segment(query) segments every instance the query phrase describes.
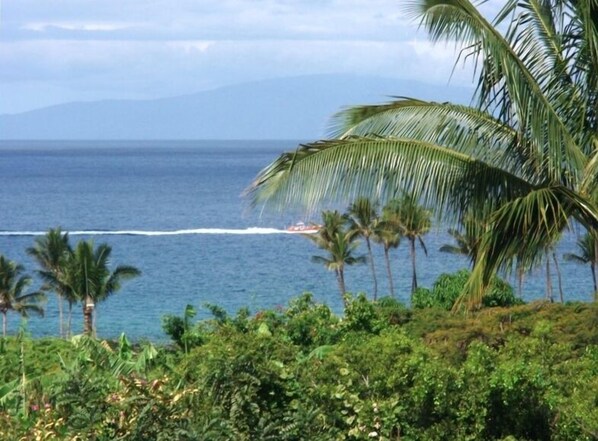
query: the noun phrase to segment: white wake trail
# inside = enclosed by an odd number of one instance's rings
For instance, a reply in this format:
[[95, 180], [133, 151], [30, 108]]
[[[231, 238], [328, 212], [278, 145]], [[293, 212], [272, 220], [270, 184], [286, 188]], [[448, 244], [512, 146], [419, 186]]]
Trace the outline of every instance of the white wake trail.
[[[110, 231], [102, 230], [81, 230], [65, 231], [71, 236], [107, 236], [111, 235], [150, 236], [166, 236], [189, 235], [255, 235], [278, 234], [309, 234], [309, 232], [291, 231], [281, 229], [254, 227], [243, 229], [200, 228], [196, 229], [189, 229], [166, 231], [127, 230], [114, 230]], [[0, 236], [41, 236], [47, 233], [44, 231], [0, 231]]]

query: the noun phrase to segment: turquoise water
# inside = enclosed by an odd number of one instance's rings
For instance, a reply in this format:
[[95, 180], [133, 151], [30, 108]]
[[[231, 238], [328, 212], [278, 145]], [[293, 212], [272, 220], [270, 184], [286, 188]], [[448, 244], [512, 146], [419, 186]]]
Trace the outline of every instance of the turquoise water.
[[[142, 276], [124, 284], [123, 289], [98, 307], [97, 325], [100, 336], [113, 338], [123, 331], [134, 339], [162, 339], [161, 318], [164, 314], [181, 314], [187, 304], [192, 304], [205, 315], [204, 303], [218, 304], [232, 313], [244, 305], [253, 310], [286, 305], [289, 299], [305, 291], [313, 292], [316, 298], [340, 312], [341, 304], [334, 275], [309, 260], [318, 251], [302, 236], [286, 234], [285, 227], [302, 219], [298, 213], [259, 214], [249, 211], [240, 195], [258, 171], [284, 150], [293, 149], [297, 143], [292, 141], [96, 142], [5, 142], [0, 142], [0, 181], [2, 209], [0, 213], [0, 253], [25, 265], [31, 275], [36, 267], [24, 250], [33, 244], [34, 235], [57, 225], [71, 232], [72, 241], [91, 238], [97, 243], [105, 242], [113, 246], [113, 264], [132, 264], [142, 271]], [[420, 285], [429, 287], [440, 273], [454, 271], [467, 265], [467, 259], [438, 252], [438, 248], [451, 240], [443, 227], [438, 226], [425, 239], [430, 254], [426, 257], [418, 249], [418, 266]], [[592, 288], [589, 269], [561, 261], [566, 300], [590, 300]], [[399, 298], [407, 302], [411, 279], [407, 247], [403, 245], [393, 254], [393, 269]], [[58, 335], [57, 308], [54, 298], [49, 296], [45, 318], [31, 318], [28, 326], [33, 335]], [[371, 292], [372, 282], [368, 266], [347, 269], [347, 288], [353, 292]], [[525, 296], [527, 300], [544, 296], [544, 276], [539, 270], [526, 279]], [[376, 251], [380, 295], [388, 292], [381, 250]], [[575, 233], [568, 233], [559, 246], [559, 253], [575, 251]], [[78, 306], [74, 317], [75, 333], [81, 330], [81, 315]], [[17, 316], [9, 315], [9, 329], [14, 333], [19, 321]]]

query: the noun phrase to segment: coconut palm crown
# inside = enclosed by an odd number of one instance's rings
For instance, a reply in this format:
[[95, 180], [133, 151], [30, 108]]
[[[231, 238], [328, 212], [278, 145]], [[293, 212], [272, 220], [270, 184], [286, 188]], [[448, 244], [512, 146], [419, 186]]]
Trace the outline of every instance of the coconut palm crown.
[[331, 211], [327, 210], [322, 212], [322, 219], [323, 223], [317, 233], [313, 234], [305, 234], [304, 236], [310, 240], [321, 249], [327, 252], [327, 256], [322, 256], [316, 255], [311, 257], [313, 262], [322, 264], [329, 270], [335, 273], [341, 297], [345, 300], [344, 296], [346, 292], [345, 277], [345, 267], [357, 264], [365, 263], [366, 259], [364, 256], [355, 256], [355, 252], [358, 245], [356, 241], [357, 233], [354, 229], [345, 228], [349, 222], [349, 218], [345, 215], [337, 211]]
[[595, 202], [598, 190], [598, 0], [509, 0], [491, 21], [468, 0], [418, 0], [407, 3], [406, 11], [420, 20], [432, 40], [455, 42], [463, 48], [459, 59], [473, 60], [478, 75], [477, 86], [472, 106], [399, 98], [385, 104], [350, 108], [339, 113], [333, 121], [332, 139], [301, 145], [296, 151], [284, 154], [260, 172], [248, 189], [253, 203], [276, 207], [302, 205], [308, 212], [327, 202], [350, 200], [363, 195], [384, 202], [406, 190], [427, 206], [434, 206], [438, 215], [453, 222], [461, 220], [465, 213], [483, 206], [490, 206], [488, 226], [481, 240], [476, 263], [459, 306], [465, 299], [470, 307], [478, 306], [492, 275], [518, 258], [520, 262], [532, 261], [574, 219], [590, 230], [598, 228], [598, 212]]
[[15, 262], [11, 261], [0, 255], [0, 312], [3, 318], [2, 335], [6, 337], [7, 329], [7, 313], [12, 310], [18, 313], [23, 317], [27, 317], [31, 311], [43, 316], [43, 310], [41, 303], [45, 298], [44, 294], [40, 292], [35, 292], [25, 293], [24, 291], [28, 288], [32, 281], [31, 277], [27, 275], [22, 275], [23, 267]]
[[63, 233], [59, 227], [54, 229], [50, 229], [45, 235], [40, 237], [35, 240], [34, 246], [27, 249], [27, 253], [37, 262], [40, 268], [37, 272], [44, 282], [42, 287], [42, 291], [52, 291], [56, 293], [58, 299], [59, 319], [59, 330], [61, 338], [65, 333], [63, 319], [63, 300], [66, 299], [69, 304], [69, 324], [70, 320], [72, 306], [76, 301], [69, 287], [62, 283], [66, 266], [66, 262], [72, 253], [72, 251], [69, 241], [68, 233]]
[[93, 313], [95, 306], [119, 290], [123, 281], [137, 276], [141, 273], [136, 267], [120, 265], [111, 271], [109, 265], [112, 248], [106, 244], [101, 244], [95, 247], [93, 241], [79, 241], [68, 261], [64, 281], [82, 303], [84, 323], [84, 332], [88, 335], [92, 334]]
[[597, 238], [595, 234], [586, 233], [586, 234], [577, 240], [577, 246], [580, 254], [571, 253], [567, 253], [563, 256], [566, 260], [581, 264], [589, 264], [592, 276], [594, 294], [595, 298], [598, 294], [598, 281], [597, 279], [598, 275], [596, 269], [598, 262], [598, 255]]

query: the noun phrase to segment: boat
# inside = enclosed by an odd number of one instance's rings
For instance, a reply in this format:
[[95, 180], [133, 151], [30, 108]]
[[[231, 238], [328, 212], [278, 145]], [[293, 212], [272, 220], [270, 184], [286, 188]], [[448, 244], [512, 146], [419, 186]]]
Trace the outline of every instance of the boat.
[[310, 224], [308, 225], [303, 222], [297, 222], [297, 223], [287, 228], [288, 233], [289, 232], [304, 233], [315, 233], [319, 231], [321, 227], [322, 226], [315, 224]]

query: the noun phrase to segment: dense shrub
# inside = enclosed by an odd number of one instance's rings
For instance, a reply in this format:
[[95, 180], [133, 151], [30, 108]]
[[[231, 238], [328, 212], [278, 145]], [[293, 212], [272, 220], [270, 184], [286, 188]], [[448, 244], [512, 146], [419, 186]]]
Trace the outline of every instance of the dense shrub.
[[[447, 310], [451, 310], [459, 296], [463, 293], [465, 285], [470, 276], [470, 271], [464, 269], [451, 274], [447, 273], [442, 273], [434, 283], [431, 290], [426, 288], [420, 287], [413, 293], [412, 300], [412, 307], [417, 309], [426, 308], [439, 308]], [[515, 296], [512, 287], [505, 281], [495, 276], [492, 281], [488, 291], [483, 298], [482, 304], [486, 307], [511, 306], [523, 304], [522, 300]]]

